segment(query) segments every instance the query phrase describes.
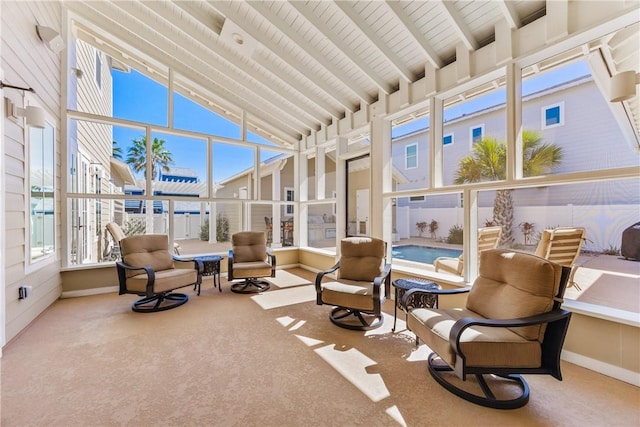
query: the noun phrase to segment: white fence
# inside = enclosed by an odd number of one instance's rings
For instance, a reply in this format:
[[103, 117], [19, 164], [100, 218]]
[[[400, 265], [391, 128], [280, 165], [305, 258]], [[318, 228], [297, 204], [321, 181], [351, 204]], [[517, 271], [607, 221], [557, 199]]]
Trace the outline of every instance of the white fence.
[[[620, 249], [622, 232], [627, 228], [640, 220], [640, 208], [636, 205], [611, 205], [581, 206], [568, 205], [564, 206], [538, 207], [518, 207], [514, 208], [513, 234], [516, 244], [524, 244], [524, 236], [517, 225], [523, 222], [533, 223], [535, 227], [534, 236], [546, 228], [553, 228], [563, 226], [574, 226], [585, 227], [587, 240], [583, 246], [584, 250], [599, 252], [610, 249]], [[414, 208], [408, 207], [397, 207], [396, 228], [399, 239], [420, 236], [416, 224], [423, 221], [428, 223], [434, 220], [438, 222], [437, 238], [444, 239], [448, 236], [449, 229], [455, 225], [462, 226], [464, 215], [462, 208]], [[478, 223], [482, 226], [485, 220], [490, 220], [493, 216], [493, 207], [479, 208]], [[424, 230], [423, 237], [431, 237], [428, 230]]]

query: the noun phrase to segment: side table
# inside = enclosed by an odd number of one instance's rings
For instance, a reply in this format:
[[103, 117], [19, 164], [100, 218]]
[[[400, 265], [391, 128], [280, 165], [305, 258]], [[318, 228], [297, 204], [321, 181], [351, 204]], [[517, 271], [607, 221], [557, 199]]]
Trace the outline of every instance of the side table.
[[[441, 286], [434, 282], [425, 279], [413, 278], [408, 279], [398, 279], [393, 281], [393, 285], [395, 289], [394, 322], [392, 332], [396, 331], [397, 310], [401, 300], [406, 291], [417, 288], [427, 291], [441, 290]], [[438, 294], [434, 293], [424, 293], [418, 292], [411, 295], [407, 305], [408, 308], [426, 307], [429, 308], [437, 308], [438, 304]], [[405, 321], [407, 318], [407, 314], [405, 311]]]
[[[193, 258], [200, 261], [204, 264], [203, 265], [204, 269], [202, 275], [205, 276], [213, 276], [214, 288], [218, 287], [220, 293], [221, 291], [220, 274], [220, 263], [223, 257], [216, 255], [208, 255], [204, 256], [197, 256]], [[200, 288], [198, 288], [198, 295], [200, 295]]]
[[[202, 256], [196, 256], [192, 257], [186, 256], [176, 256], [175, 258], [182, 261], [192, 261], [196, 260], [202, 262], [203, 266], [203, 271], [202, 276], [213, 276], [214, 288], [218, 287], [221, 293], [220, 272], [220, 263], [223, 257], [216, 255], [204, 255]], [[200, 295], [200, 286], [197, 286], [197, 295]]]

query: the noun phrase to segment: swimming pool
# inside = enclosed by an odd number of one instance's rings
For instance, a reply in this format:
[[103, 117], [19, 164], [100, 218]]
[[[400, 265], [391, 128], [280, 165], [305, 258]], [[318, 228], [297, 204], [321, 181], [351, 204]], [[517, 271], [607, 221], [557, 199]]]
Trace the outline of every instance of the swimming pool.
[[392, 249], [392, 257], [396, 259], [400, 259], [417, 262], [432, 264], [435, 259], [439, 257], [457, 257], [463, 252], [459, 250], [443, 248], [438, 248], [415, 245], [405, 245], [401, 246], [394, 246]]

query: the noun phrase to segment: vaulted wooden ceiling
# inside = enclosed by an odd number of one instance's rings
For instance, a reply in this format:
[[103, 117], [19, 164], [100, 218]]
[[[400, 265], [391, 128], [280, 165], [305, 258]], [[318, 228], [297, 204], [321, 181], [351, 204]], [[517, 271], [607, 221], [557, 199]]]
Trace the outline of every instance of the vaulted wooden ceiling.
[[64, 3], [69, 10], [75, 36], [96, 46], [112, 57], [115, 63], [132, 67], [164, 83], [168, 82], [169, 68], [173, 74], [174, 89], [237, 121], [243, 114], [251, 129], [288, 146], [346, 117], [367, 109], [380, 98], [395, 92], [454, 62], [461, 49], [474, 53], [495, 41], [497, 25], [516, 30], [545, 16], [549, 5], [545, 0], [521, 0], [465, 1], [459, 0], [399, 1], [70, 1]]

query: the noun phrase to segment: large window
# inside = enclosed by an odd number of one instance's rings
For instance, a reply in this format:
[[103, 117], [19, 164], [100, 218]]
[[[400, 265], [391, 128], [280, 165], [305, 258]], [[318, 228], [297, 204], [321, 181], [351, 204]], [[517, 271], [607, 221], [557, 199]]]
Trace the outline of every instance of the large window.
[[[506, 118], [506, 91], [504, 87], [504, 79], [500, 78], [496, 81], [483, 84], [443, 100], [442, 144], [447, 148], [443, 152], [443, 174], [442, 181], [444, 185], [505, 180]], [[457, 144], [453, 144], [453, 134], [457, 135]]]
[[47, 121], [44, 129], [40, 129], [32, 127], [29, 128], [29, 188], [29, 206], [27, 210], [29, 214], [29, 228], [30, 233], [29, 246], [30, 254], [29, 258], [32, 262], [55, 252], [55, 197], [55, 128]]
[[[294, 157], [277, 144], [251, 132], [249, 122], [243, 133], [240, 123], [243, 114], [238, 108], [222, 108], [214, 97], [208, 98], [179, 73], [170, 74], [168, 68], [158, 64], [141, 69], [107, 57], [101, 50], [77, 39], [71, 67], [87, 70], [95, 69], [95, 79], [74, 79], [69, 91], [68, 148], [66, 189], [69, 245], [66, 260], [69, 265], [111, 261], [117, 257], [117, 246], [105, 227], [110, 221], [119, 224], [126, 234], [155, 233], [168, 234], [182, 255], [228, 251], [232, 233], [243, 230], [266, 230], [267, 221], [279, 224], [294, 214]], [[47, 183], [32, 186], [32, 198], [34, 257], [41, 257], [52, 250], [54, 226], [47, 223], [53, 216], [52, 186]], [[278, 226], [274, 226], [270, 237], [274, 244], [283, 244]], [[92, 114], [99, 117], [88, 119], [73, 111]], [[49, 178], [34, 168], [34, 178]], [[335, 175], [335, 164], [328, 168]], [[336, 190], [333, 183], [327, 191]], [[287, 243], [294, 239], [287, 234]], [[39, 157], [50, 155], [44, 151]]]

